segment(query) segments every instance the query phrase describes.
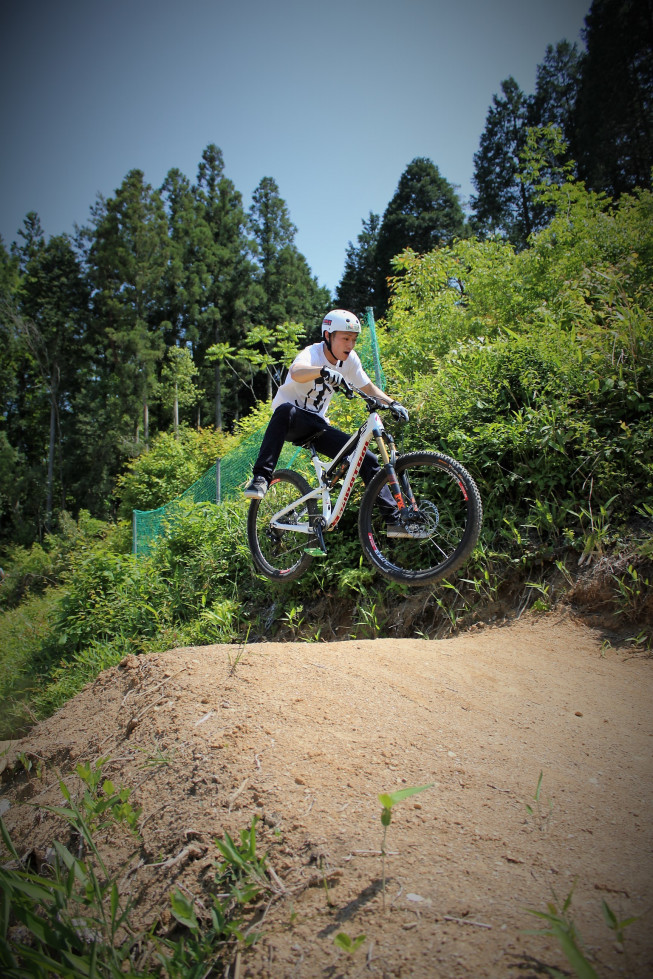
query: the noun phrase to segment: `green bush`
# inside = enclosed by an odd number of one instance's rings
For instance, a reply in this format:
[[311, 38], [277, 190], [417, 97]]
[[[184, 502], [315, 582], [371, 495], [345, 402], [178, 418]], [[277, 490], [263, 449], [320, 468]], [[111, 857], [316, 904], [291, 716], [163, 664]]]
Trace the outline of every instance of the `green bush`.
[[404, 274], [396, 280], [394, 299], [382, 337], [385, 369], [395, 390], [403, 386], [412, 420], [405, 434], [405, 448], [438, 447], [460, 459], [477, 478], [485, 504], [485, 543], [511, 539], [516, 548], [566, 542], [585, 550], [598, 522], [624, 526], [632, 521], [637, 503], [653, 498], [653, 196], [649, 191], [622, 197], [617, 204], [570, 183], [545, 189], [547, 202], [558, 205], [553, 222], [518, 255], [507, 242], [467, 240], [422, 256], [406, 251], [395, 263]]
[[0, 588], [0, 610], [16, 606], [27, 595], [43, 594], [47, 588], [55, 586], [77, 558], [101, 541], [109, 548], [116, 540], [115, 527], [93, 518], [82, 509], [76, 521], [65, 511], [60, 514], [58, 532], [46, 535], [42, 544], [37, 542], [28, 547], [13, 545], [6, 549], [4, 558], [6, 574]]
[[163, 534], [156, 543], [151, 556], [153, 570], [165, 588], [171, 619], [177, 622], [188, 621], [214, 602], [236, 597], [246, 590], [252, 571], [243, 531], [246, 514], [246, 500], [237, 498], [218, 506], [207, 503], [196, 504], [181, 502], [171, 511]]
[[56, 590], [52, 589], [45, 595], [35, 595], [27, 598], [18, 608], [10, 609], [0, 616], [0, 740], [18, 736], [29, 726], [31, 716], [28, 704], [38, 694], [40, 682], [34, 665], [50, 635], [51, 629], [50, 619], [56, 600]]
[[116, 495], [119, 499], [119, 517], [130, 520], [133, 509], [146, 510], [156, 509], [176, 498], [205, 473], [215, 462], [217, 458], [225, 454], [239, 440], [212, 429], [195, 430], [182, 426], [176, 436], [172, 433], [162, 433], [156, 436], [148, 450], [130, 462], [125, 471], [117, 480]]

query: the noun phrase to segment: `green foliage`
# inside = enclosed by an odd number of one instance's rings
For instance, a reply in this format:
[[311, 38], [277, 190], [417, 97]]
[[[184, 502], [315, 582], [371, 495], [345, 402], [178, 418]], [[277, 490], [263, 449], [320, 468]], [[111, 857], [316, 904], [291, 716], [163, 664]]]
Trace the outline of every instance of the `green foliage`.
[[66, 581], [64, 593], [60, 601], [55, 623], [58, 647], [65, 647], [68, 656], [83, 649], [95, 640], [100, 642], [114, 639], [118, 636], [131, 637], [154, 635], [165, 609], [165, 592], [162, 585], [152, 574], [151, 562], [140, 560], [131, 555], [117, 555], [98, 550], [79, 563]]
[[220, 889], [228, 885], [240, 904], [247, 903], [255, 898], [267, 884], [266, 855], [258, 856], [257, 851], [256, 827], [259, 817], [254, 816], [248, 829], [240, 830], [240, 843], [236, 843], [226, 831], [223, 840], [214, 840], [215, 844], [224, 859], [218, 866], [216, 881]]
[[364, 933], [360, 934], [354, 938], [352, 938], [345, 932], [338, 932], [334, 938], [334, 944], [349, 955], [353, 955], [358, 948], [362, 945], [365, 940], [366, 936]]
[[149, 440], [149, 407], [155, 399], [159, 364], [164, 352], [163, 319], [160, 312], [164, 298], [163, 288], [170, 255], [167, 221], [160, 193], [147, 184], [141, 170], [131, 169], [112, 198], [99, 202], [93, 217], [93, 228], [87, 232], [91, 241], [87, 257], [88, 277], [93, 293], [92, 305], [94, 314], [88, 339], [99, 382], [91, 385], [88, 393], [97, 412], [101, 413], [104, 430], [113, 436], [137, 443]]
[[[108, 871], [95, 839], [100, 816], [105, 827], [123, 821], [135, 827], [135, 814], [127, 802], [129, 790], [98, 784], [101, 766], [86, 767], [83, 772], [88, 789], [81, 803], [77, 804], [64, 782], [60, 783], [66, 806], [53, 808], [76, 831], [81, 844], [77, 856], [57, 840], [52, 841], [56, 859], [45, 874], [24, 870], [4, 824], [0, 818], [0, 832], [11, 862], [0, 865], [0, 962], [4, 975], [12, 978], [84, 975], [117, 979], [122, 975], [146, 977], [147, 973], [137, 972], [130, 967], [131, 942], [117, 939], [131, 916], [132, 904], [122, 898], [117, 881]], [[17, 922], [25, 930], [16, 934]]]
[[171, 894], [171, 911], [176, 920], [188, 933], [180, 939], [162, 941], [157, 957], [170, 979], [188, 979], [195, 976], [200, 979], [214, 966], [227, 959], [233, 945], [242, 944], [251, 945], [258, 937], [245, 927], [241, 909], [270, 890], [265, 856], [258, 856], [256, 850], [256, 828], [257, 817], [253, 817], [249, 830], [241, 830], [239, 845], [226, 832], [223, 839], [213, 841], [225, 860], [219, 864], [215, 882], [219, 893], [214, 895], [208, 914], [209, 920], [199, 921], [192, 901], [177, 888]]
[[200, 609], [210, 608], [214, 602], [243, 593], [251, 576], [248, 552], [242, 534], [242, 523], [245, 506], [244, 500], [228, 501], [219, 507], [207, 504], [180, 504], [177, 518], [173, 517], [167, 526], [167, 532], [157, 545], [152, 556], [152, 563], [158, 577], [165, 584], [166, 604], [176, 622], [191, 618]]
[[281, 378], [280, 368], [284, 369], [292, 362], [305, 332], [304, 325], [286, 320], [273, 326], [260, 325], [250, 329], [239, 350], [225, 343], [213, 344], [207, 351], [207, 360], [227, 365], [241, 383], [247, 384], [255, 398], [256, 394], [254, 386], [256, 375], [262, 371], [267, 375], [267, 399], [271, 399], [273, 391], [272, 384], [274, 378], [279, 385]]
[[406, 168], [400, 178], [397, 188], [384, 213], [379, 229], [375, 249], [377, 277], [375, 294], [377, 305], [375, 311], [378, 316], [385, 313], [390, 295], [389, 277], [393, 274], [393, 258], [408, 248], [420, 253], [426, 253], [450, 243], [456, 238], [464, 235], [466, 231], [464, 216], [454, 188], [440, 173], [438, 168], [428, 158], [416, 158]]
[[215, 463], [216, 459], [224, 454], [234, 441], [220, 432], [210, 429], [198, 431], [182, 426], [176, 436], [172, 433], [161, 433], [153, 439], [150, 449], [131, 461], [116, 481], [116, 494], [120, 500], [119, 513], [126, 519], [131, 518], [132, 510], [153, 510], [171, 501], [187, 489]]
[[97, 759], [94, 763], [84, 762], [77, 764], [75, 771], [85, 787], [79, 802], [74, 802], [70, 791], [64, 781], [60, 782], [60, 788], [68, 807], [51, 807], [50, 810], [67, 819], [74, 825], [77, 820], [83, 823], [85, 835], [89, 837], [96, 831], [107, 829], [116, 823], [124, 823], [132, 833], [136, 833], [140, 809], [134, 809], [129, 801], [131, 790], [125, 787], [115, 786], [112, 780], [104, 777], [103, 768], [109, 760], [109, 756]]
[[598, 975], [583, 951], [581, 939], [570, 912], [570, 907], [574, 888], [572, 888], [561, 906], [554, 892], [554, 900], [547, 903], [547, 911], [541, 912], [536, 910], [528, 909], [530, 913], [540, 918], [546, 922], [546, 927], [535, 933], [555, 938], [578, 979], [598, 979]]
[[606, 900], [602, 900], [602, 911], [605, 922], [613, 933], [617, 942], [623, 947], [625, 940], [624, 930], [638, 920], [640, 916], [630, 916], [621, 920], [608, 904]]
[[249, 629], [247, 603], [255, 603], [261, 586], [253, 577], [241, 529], [245, 505], [240, 499], [230, 505], [180, 504], [153, 553], [147, 558], [115, 553], [97, 544], [75, 551], [42, 613], [44, 621], [32, 624], [28, 617], [32, 606], [19, 606], [10, 618], [0, 619], [0, 635], [8, 639], [0, 654], [7, 674], [0, 691], [6, 698], [29, 696], [33, 710], [41, 717], [60, 706], [103, 670], [117, 663], [128, 653], [166, 649], [179, 644], [238, 641]]
[[540, 771], [535, 791], [533, 797], [535, 808], [527, 803], [525, 807], [529, 816], [537, 820], [537, 824], [540, 831], [544, 831], [548, 828], [548, 824], [552, 813], [552, 805], [551, 800], [548, 800], [548, 807], [545, 807], [541, 792], [542, 792], [543, 771]]
[[173, 979], [199, 979], [220, 966], [224, 967], [239, 944], [251, 944], [256, 937], [244, 927], [243, 908], [270, 890], [265, 857], [256, 854], [255, 818], [248, 830], [242, 830], [240, 846], [228, 836], [214, 842], [224, 857], [216, 882], [220, 889], [208, 909], [203, 904], [201, 921], [193, 903], [178, 887], [170, 893], [170, 910], [178, 926], [173, 937], [155, 938], [158, 922], [150, 922], [147, 932], [136, 930], [133, 902], [122, 894], [125, 866], [110, 870], [98, 844], [98, 833], [124, 824], [139, 842], [138, 811], [129, 804], [130, 788], [116, 786], [102, 775], [106, 757], [93, 764], [83, 763], [76, 767], [85, 789], [78, 802], [63, 781], [60, 785], [65, 805], [50, 809], [63, 818], [81, 842], [75, 854], [56, 839], [52, 844], [55, 860], [41, 874], [24, 868], [2, 819], [0, 829], [5, 852], [0, 863], [0, 966], [7, 979], [88, 976], [97, 979], [146, 979], [163, 974]]
[[617, 528], [632, 520], [634, 506], [653, 493], [653, 357], [651, 247], [653, 241], [650, 191], [622, 198], [616, 207], [572, 182], [541, 190], [558, 210], [549, 227], [533, 239], [530, 249], [517, 255], [508, 243], [464, 241], [421, 257], [407, 252], [400, 260], [405, 273], [399, 283], [383, 341], [386, 373], [411, 386], [412, 423], [407, 435], [410, 445], [436, 444], [463, 460], [478, 477], [487, 521], [507, 542], [518, 525], [514, 546], [561, 542], [598, 551], [597, 525], [613, 527], [603, 544], [613, 542]]
[[0, 617], [0, 702], [2, 706], [0, 724], [0, 740], [18, 736], [30, 725], [32, 720], [27, 704], [38, 688], [38, 679], [34, 674], [33, 666], [50, 634], [50, 619], [56, 599], [54, 593], [43, 596], [29, 597], [17, 608], [3, 613]]
[[[585, 950], [571, 911], [571, 904], [576, 882], [574, 883], [562, 904], [553, 891], [553, 900], [548, 902], [546, 911], [527, 909], [529, 913], [545, 922], [545, 927], [533, 933], [555, 938], [578, 979], [598, 979], [598, 974], [591, 963]], [[604, 899], [601, 908], [605, 923], [612, 932], [615, 940], [622, 947], [625, 940], [624, 932], [627, 927], [639, 920], [636, 915], [620, 920]]]
[[198, 392], [193, 382], [198, 373], [198, 369], [194, 365], [190, 351], [187, 347], [172, 346], [167, 349], [164, 366], [161, 371], [161, 380], [159, 390], [162, 404], [172, 410], [174, 430], [177, 434], [179, 426], [179, 408], [187, 407], [195, 404], [198, 399]]
[[110, 549], [117, 540], [117, 528], [95, 519], [86, 511], [81, 510], [76, 521], [65, 511], [59, 515], [58, 530], [45, 536], [42, 544], [36, 543], [28, 547], [14, 545], [6, 548], [6, 574], [0, 589], [0, 609], [14, 607], [27, 595], [41, 595], [49, 588], [59, 583], [63, 576], [80, 557], [101, 542]]

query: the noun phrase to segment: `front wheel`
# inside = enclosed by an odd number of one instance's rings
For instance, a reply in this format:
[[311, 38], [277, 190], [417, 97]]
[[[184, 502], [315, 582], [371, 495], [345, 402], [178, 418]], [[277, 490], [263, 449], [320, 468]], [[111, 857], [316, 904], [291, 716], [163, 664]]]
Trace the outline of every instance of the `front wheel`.
[[387, 507], [380, 495], [387, 483], [385, 470], [380, 471], [369, 484], [363, 497], [359, 514], [359, 534], [363, 550], [368, 560], [384, 575], [394, 581], [411, 585], [425, 585], [452, 574], [469, 558], [479, 537], [482, 523], [482, 505], [479, 492], [470, 474], [455, 460], [439, 452], [414, 452], [397, 457], [395, 469], [405, 504], [398, 521], [391, 521], [399, 526], [389, 527]]
[[[291, 470], [278, 470], [273, 474], [268, 491], [261, 500], [252, 500], [249, 507], [247, 523], [248, 543], [256, 567], [263, 574], [274, 581], [289, 581], [297, 579], [306, 571], [313, 557], [304, 550], [314, 539], [305, 533], [288, 530], [277, 530], [271, 526], [271, 520], [279, 512], [309, 492], [311, 488], [303, 477]], [[312, 499], [291, 509], [283, 517], [284, 524], [304, 524], [317, 514], [316, 500]]]

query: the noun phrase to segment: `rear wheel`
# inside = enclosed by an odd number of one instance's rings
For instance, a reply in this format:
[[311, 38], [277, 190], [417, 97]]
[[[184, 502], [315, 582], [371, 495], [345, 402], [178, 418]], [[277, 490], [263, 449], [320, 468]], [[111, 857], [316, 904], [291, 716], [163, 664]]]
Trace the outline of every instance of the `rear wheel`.
[[[305, 548], [314, 543], [313, 538], [305, 533], [286, 530], [278, 530], [272, 527], [270, 521], [275, 514], [310, 492], [311, 488], [303, 477], [291, 470], [280, 470], [273, 473], [268, 491], [262, 500], [252, 500], [249, 507], [247, 525], [249, 547], [256, 567], [263, 574], [272, 580], [285, 581], [295, 580], [305, 572], [313, 559], [311, 555], [305, 553]], [[313, 499], [289, 510], [282, 519], [287, 524], [305, 523], [317, 514], [317, 502]]]
[[414, 452], [396, 458], [395, 469], [405, 503], [396, 532], [404, 536], [391, 536], [379, 497], [387, 482], [387, 475], [383, 470], [371, 481], [364, 495], [359, 515], [359, 534], [363, 550], [369, 561], [383, 574], [392, 580], [411, 585], [425, 585], [454, 573], [470, 556], [479, 537], [482, 523], [482, 505], [480, 495], [472, 477], [458, 462], [443, 454], [435, 452]]

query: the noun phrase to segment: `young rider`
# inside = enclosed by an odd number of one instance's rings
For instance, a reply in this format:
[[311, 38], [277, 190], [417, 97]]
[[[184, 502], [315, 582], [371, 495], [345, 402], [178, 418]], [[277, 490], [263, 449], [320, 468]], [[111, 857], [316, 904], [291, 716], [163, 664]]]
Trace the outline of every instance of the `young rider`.
[[[348, 311], [337, 309], [328, 313], [322, 323], [322, 341], [308, 346], [295, 357], [284, 382], [279, 388], [272, 403], [273, 414], [264, 436], [258, 457], [253, 467], [253, 477], [244, 490], [244, 495], [251, 499], [263, 499], [285, 441], [301, 445], [310, 438], [320, 453], [333, 459], [351, 436], [330, 425], [326, 416], [333, 393], [343, 379], [384, 404], [391, 405], [397, 418], [408, 422], [408, 411], [379, 389], [366, 374], [354, 349], [361, 327], [358, 317]], [[379, 470], [377, 458], [367, 450], [360, 471], [366, 485]], [[392, 498], [388, 491], [388, 518], [392, 519]], [[402, 533], [398, 524], [397, 533]]]

